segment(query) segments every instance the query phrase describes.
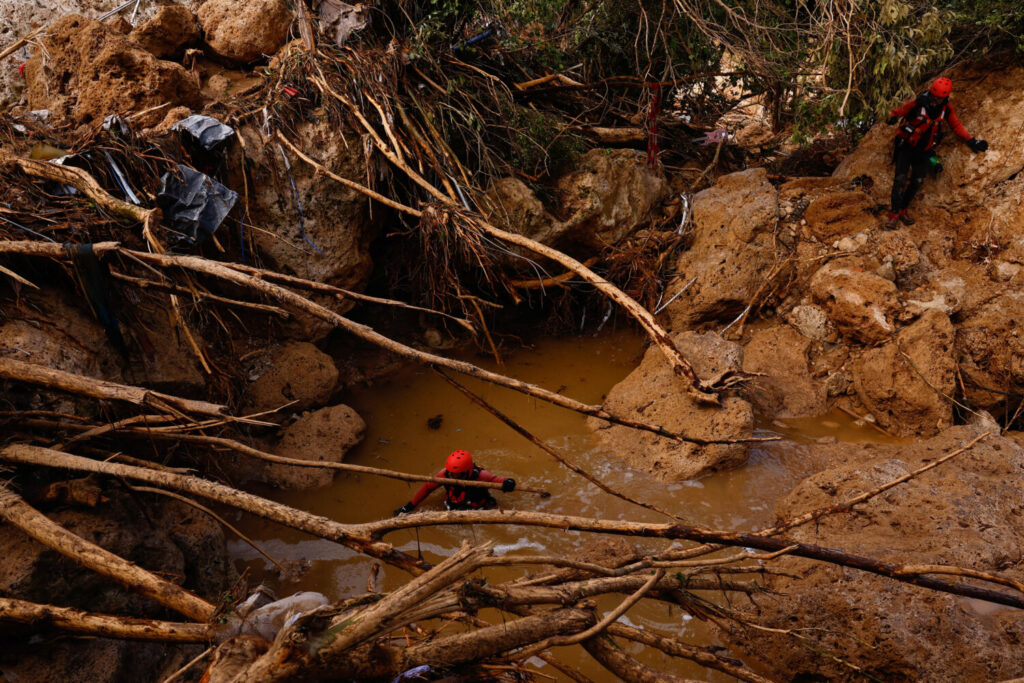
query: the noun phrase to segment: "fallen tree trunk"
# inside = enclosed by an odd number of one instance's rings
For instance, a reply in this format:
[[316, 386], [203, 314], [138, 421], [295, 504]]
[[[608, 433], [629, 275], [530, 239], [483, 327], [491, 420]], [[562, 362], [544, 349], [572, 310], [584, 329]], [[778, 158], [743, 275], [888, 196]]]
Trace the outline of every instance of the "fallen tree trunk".
[[0, 357], [0, 378], [43, 386], [69, 393], [105, 400], [115, 400], [167, 412], [169, 407], [174, 411], [218, 417], [227, 417], [227, 406], [169, 395], [143, 388], [83, 376], [6, 357]]
[[27, 504], [15, 493], [3, 485], [0, 489], [0, 518], [24, 532], [35, 540], [82, 565], [196, 621], [205, 622], [211, 618], [215, 610], [214, 606], [201, 598], [74, 534], [53, 522]]
[[70, 633], [106, 638], [174, 643], [206, 643], [213, 636], [206, 624], [171, 622], [92, 613], [69, 608], [46, 605], [8, 598], [0, 598], [0, 622], [11, 622], [25, 624], [38, 629], [55, 629]]

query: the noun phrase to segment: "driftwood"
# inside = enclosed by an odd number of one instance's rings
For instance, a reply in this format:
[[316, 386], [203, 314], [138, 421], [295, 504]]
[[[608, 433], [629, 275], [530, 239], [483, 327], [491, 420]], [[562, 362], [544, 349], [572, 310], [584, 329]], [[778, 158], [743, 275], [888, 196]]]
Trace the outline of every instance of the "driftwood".
[[45, 605], [9, 598], [0, 598], [0, 622], [20, 623], [38, 628], [50, 628], [70, 633], [108, 638], [176, 643], [200, 643], [209, 641], [212, 635], [207, 624], [169, 622], [92, 613], [75, 609]]
[[105, 400], [116, 400], [175, 414], [188, 413], [227, 418], [226, 406], [168, 395], [148, 389], [92, 378], [5, 357], [0, 357], [0, 378], [29, 383], [83, 396]]
[[607, 669], [627, 683], [699, 683], [691, 679], [684, 678], [668, 672], [659, 671], [641, 663], [623, 652], [619, 647], [614, 647], [601, 638], [593, 638], [584, 642], [583, 646], [586, 651]]
[[16, 494], [5, 486], [0, 486], [0, 518], [23, 531], [37, 541], [84, 566], [97, 572], [196, 621], [207, 622], [216, 610], [213, 605], [176, 585], [165, 580], [70, 532], [56, 524], [27, 504]]
[[75, 167], [56, 164], [44, 161], [13, 157], [8, 155], [0, 155], [0, 166], [15, 165], [28, 175], [72, 186], [85, 194], [99, 206], [118, 216], [139, 222], [143, 227], [143, 234], [150, 244], [158, 244], [153, 230], [160, 222], [162, 215], [158, 208], [148, 209], [117, 199], [107, 192], [88, 172]]

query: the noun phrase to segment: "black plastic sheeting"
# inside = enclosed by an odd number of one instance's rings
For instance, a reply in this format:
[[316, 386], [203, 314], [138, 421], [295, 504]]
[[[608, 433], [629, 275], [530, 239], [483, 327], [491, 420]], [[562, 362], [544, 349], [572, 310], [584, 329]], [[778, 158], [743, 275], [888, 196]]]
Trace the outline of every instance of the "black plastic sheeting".
[[187, 133], [200, 145], [208, 151], [212, 151], [222, 143], [234, 135], [235, 131], [230, 127], [209, 116], [194, 114], [174, 124], [170, 129]]
[[165, 225], [176, 233], [175, 246], [191, 247], [200, 245], [217, 230], [238, 199], [238, 194], [207, 175], [179, 164], [176, 172], [169, 171], [161, 177], [161, 188], [158, 194], [157, 202], [163, 213]]

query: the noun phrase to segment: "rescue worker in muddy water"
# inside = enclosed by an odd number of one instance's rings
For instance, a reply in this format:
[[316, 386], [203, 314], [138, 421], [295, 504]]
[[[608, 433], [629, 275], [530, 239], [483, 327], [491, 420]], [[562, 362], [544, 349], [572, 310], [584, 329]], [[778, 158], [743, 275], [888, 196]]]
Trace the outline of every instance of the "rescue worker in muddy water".
[[908, 205], [923, 183], [928, 171], [936, 173], [941, 171], [941, 161], [934, 151], [943, 134], [942, 122], [948, 122], [954, 133], [966, 143], [974, 153], [988, 150], [988, 143], [971, 135], [957, 117], [949, 100], [954, 85], [949, 78], [941, 77], [934, 81], [929, 90], [921, 93], [898, 108], [891, 111], [887, 124], [893, 125], [899, 122], [899, 127], [895, 136], [893, 158], [895, 173], [891, 197], [891, 206], [887, 216], [886, 227], [893, 228], [898, 220], [906, 225], [911, 225], [915, 222], [907, 213]]
[[[493, 482], [502, 484], [502, 491], [509, 492], [515, 490], [515, 479], [501, 477], [493, 474], [475, 464], [471, 454], [464, 450], [455, 450], [448, 457], [444, 468], [435, 475], [436, 477], [468, 482], [473, 481]], [[498, 503], [486, 488], [454, 483], [450, 485], [445, 484], [445, 507], [449, 510], [469, 510], [494, 509]], [[433, 482], [425, 482], [408, 503], [394, 511], [395, 516], [412, 512], [428, 495], [443, 484]]]

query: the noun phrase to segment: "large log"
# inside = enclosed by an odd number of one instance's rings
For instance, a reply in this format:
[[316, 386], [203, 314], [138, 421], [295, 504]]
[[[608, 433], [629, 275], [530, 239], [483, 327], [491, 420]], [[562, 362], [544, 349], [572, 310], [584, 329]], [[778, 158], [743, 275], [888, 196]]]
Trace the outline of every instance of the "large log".
[[147, 389], [84, 376], [6, 357], [0, 357], [0, 378], [48, 387], [60, 391], [105, 400], [121, 401], [166, 412], [169, 407], [180, 412], [219, 417], [226, 417], [227, 407], [204, 401], [182, 398]]
[[196, 621], [207, 622], [216, 610], [213, 605], [190, 592], [145, 570], [130, 562], [74, 534], [55, 523], [24, 502], [18, 495], [4, 485], [0, 489], [0, 518], [24, 532], [35, 540], [80, 564]]
[[212, 635], [207, 624], [162, 621], [93, 613], [70, 608], [46, 605], [8, 598], [0, 598], [0, 622], [11, 622], [25, 624], [34, 628], [53, 629], [76, 634], [107, 638], [175, 643], [203, 643], [209, 641]]

